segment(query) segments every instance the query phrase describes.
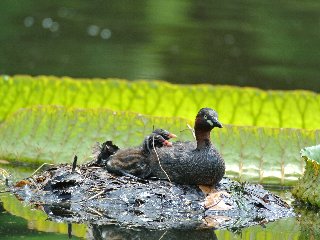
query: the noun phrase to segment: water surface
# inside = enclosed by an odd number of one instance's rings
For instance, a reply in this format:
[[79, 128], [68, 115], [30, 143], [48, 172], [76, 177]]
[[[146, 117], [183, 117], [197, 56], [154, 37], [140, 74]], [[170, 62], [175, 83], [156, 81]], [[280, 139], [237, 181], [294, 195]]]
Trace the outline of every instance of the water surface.
[[42, 0], [25, 1], [19, 0], [1, 0], [0, 5], [2, 11], [0, 18], [1, 27], [0, 36], [0, 74], [38, 74], [79, 77], [114, 77], [132, 79], [160, 79], [178, 83], [199, 83], [230, 84], [244, 86], [255, 86], [268, 89], [308, 89], [320, 92], [320, 43], [320, 2], [316, 0], [297, 1], [287, 0], [278, 1], [274, 0], [211, 1], [175, 0], [165, 1], [157, 0], [151, 1], [143, 0], [129, 1], [125, 0], [109, 1], [62, 0], [58, 1]]

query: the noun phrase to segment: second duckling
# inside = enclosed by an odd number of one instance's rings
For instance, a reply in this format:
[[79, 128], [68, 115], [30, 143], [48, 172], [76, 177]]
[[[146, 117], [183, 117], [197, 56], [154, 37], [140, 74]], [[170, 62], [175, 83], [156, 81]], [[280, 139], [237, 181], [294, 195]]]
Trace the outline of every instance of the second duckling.
[[168, 141], [171, 138], [176, 137], [175, 135], [165, 130], [161, 129], [156, 129], [150, 135], [145, 138], [141, 147], [129, 148], [118, 150], [108, 157], [106, 167], [108, 171], [116, 174], [128, 176], [135, 178], [145, 178], [150, 175], [151, 171], [149, 164], [147, 160], [150, 153], [153, 148], [160, 148], [164, 146], [171, 147], [172, 143]]

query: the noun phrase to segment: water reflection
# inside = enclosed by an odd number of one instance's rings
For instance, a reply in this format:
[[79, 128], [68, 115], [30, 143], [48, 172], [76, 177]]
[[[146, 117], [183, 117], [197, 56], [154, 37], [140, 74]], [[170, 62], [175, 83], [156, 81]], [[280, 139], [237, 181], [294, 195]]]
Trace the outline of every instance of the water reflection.
[[189, 1], [174, 0], [169, 2], [140, 0], [136, 1], [86, 1], [62, 0], [58, 2], [43, 0], [28, 1], [10, 0], [2, 0], [0, 4], [1, 9], [11, 9], [0, 14], [2, 29], [0, 33], [0, 72], [6, 74], [16, 74], [23, 73], [36, 75], [41, 74], [67, 75], [75, 77], [116, 77], [132, 79], [146, 78], [151, 79], [162, 79], [180, 83], [195, 83], [208, 82], [216, 84], [229, 84], [258, 86], [264, 88], [279, 88], [286, 89], [301, 88], [320, 91], [318, 64], [320, 60], [318, 40], [320, 36], [319, 19], [320, 2], [315, 0], [296, 2], [286, 0], [281, 2], [275, 1], [252, 0], [236, 1]]
[[112, 226], [108, 226], [88, 225], [87, 239], [116, 239], [120, 240], [133, 239], [147, 240], [152, 239], [187, 239], [192, 240], [205, 239], [216, 240], [218, 239], [213, 229], [203, 230], [178, 230], [156, 231], [152, 231], [144, 229], [127, 229], [119, 227]]
[[27, 237], [34, 238], [38, 236], [44, 238], [60, 238], [67, 239], [68, 231], [71, 231], [72, 239], [150, 239], [178, 239], [220, 239], [218, 240], [255, 239], [263, 240], [270, 239], [318, 239], [319, 235], [319, 223], [317, 211], [304, 208], [297, 208], [297, 213], [301, 215], [293, 218], [282, 219], [278, 221], [265, 224], [264, 226], [255, 226], [243, 229], [237, 232], [233, 232], [226, 229], [216, 230], [212, 229], [192, 230], [181, 230], [173, 229], [165, 231], [163, 230], [147, 230], [143, 228], [124, 228], [119, 226], [113, 225], [82, 224], [72, 223], [72, 227], [67, 221], [63, 223], [50, 221], [45, 213], [41, 210], [35, 209], [37, 206], [32, 207], [18, 201], [15, 196], [8, 194], [0, 194], [0, 238], [9, 239], [9, 237]]

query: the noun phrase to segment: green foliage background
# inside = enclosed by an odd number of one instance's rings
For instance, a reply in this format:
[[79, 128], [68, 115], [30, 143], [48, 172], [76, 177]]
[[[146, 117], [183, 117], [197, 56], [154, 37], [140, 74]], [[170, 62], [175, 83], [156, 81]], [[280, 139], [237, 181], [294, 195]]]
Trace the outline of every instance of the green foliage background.
[[25, 76], [1, 77], [0, 117], [2, 122], [0, 129], [0, 157], [11, 161], [52, 162], [58, 163], [72, 161], [73, 155], [77, 154], [82, 162], [90, 159], [92, 146], [95, 142], [110, 139], [121, 147], [139, 145], [147, 134], [155, 127], [165, 128], [177, 134], [180, 140], [193, 140], [185, 124], [192, 125], [195, 115], [200, 108], [207, 106], [216, 109], [225, 128], [213, 130], [213, 140], [226, 160], [227, 168], [227, 175], [238, 179], [271, 184], [280, 184], [291, 185], [303, 172], [304, 164], [299, 155], [299, 151], [302, 147], [317, 144], [319, 140], [320, 110], [320, 95], [305, 91], [263, 91], [258, 89], [223, 86], [201, 85], [176, 85], [158, 81], [131, 81], [113, 79], [103, 80], [94, 79], [90, 80], [52, 77], [46, 76], [35, 77]]
[[226, 124], [271, 127], [278, 127], [312, 129], [320, 129], [320, 95], [309, 91], [265, 91], [254, 88], [246, 88], [226, 86], [202, 85], [180, 85], [157, 81], [130, 81], [115, 79], [82, 79], [60, 78], [45, 76], [36, 77], [24, 76], [16, 76], [12, 77], [2, 76], [0, 83], [0, 106], [0, 121], [4, 121], [10, 114], [21, 108], [36, 105], [60, 105], [68, 107], [91, 108], [106, 108], [119, 111], [131, 111], [154, 116], [181, 117], [193, 120], [198, 110], [202, 107], [208, 106], [213, 108], [219, 113], [221, 122]]

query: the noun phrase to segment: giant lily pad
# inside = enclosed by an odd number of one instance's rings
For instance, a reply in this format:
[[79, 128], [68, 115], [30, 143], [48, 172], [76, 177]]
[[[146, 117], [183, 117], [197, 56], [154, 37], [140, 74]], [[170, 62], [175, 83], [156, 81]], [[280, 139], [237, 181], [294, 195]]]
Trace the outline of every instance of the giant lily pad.
[[[192, 135], [185, 124], [193, 124], [193, 119], [145, 116], [137, 113], [119, 112], [103, 109], [88, 109], [68, 108], [53, 106], [43, 106], [20, 110], [11, 116], [0, 128], [2, 139], [0, 143], [0, 158], [5, 159], [38, 162], [64, 163], [68, 160], [72, 161], [74, 153], [78, 155], [80, 161], [84, 162], [90, 160], [92, 146], [97, 142], [102, 142], [108, 139], [121, 147], [139, 145], [145, 136], [151, 132], [154, 126], [165, 128], [178, 135], [178, 140], [193, 140]], [[296, 149], [302, 148], [303, 146], [316, 143], [319, 138], [319, 131], [315, 130], [287, 129], [248, 127], [242, 127], [227, 125], [222, 129], [214, 129], [212, 133], [212, 140], [223, 155], [226, 162], [228, 176], [239, 179], [272, 184], [293, 184], [303, 172], [304, 163]]]
[[194, 118], [194, 114], [202, 107], [213, 107], [220, 115], [221, 121], [226, 124], [257, 126], [320, 129], [320, 95], [309, 91], [265, 91], [254, 88], [246, 88], [226, 86], [200, 85], [184, 85], [172, 84], [161, 81], [131, 81], [115, 79], [74, 79], [65, 77], [61, 78], [45, 76], [34, 77], [26, 76], [16, 76], [12, 77], [2, 76], [0, 80], [0, 122], [4, 121], [10, 114], [21, 108], [39, 105], [62, 105], [68, 107], [91, 108], [106, 108], [118, 111], [132, 111], [155, 116]]

